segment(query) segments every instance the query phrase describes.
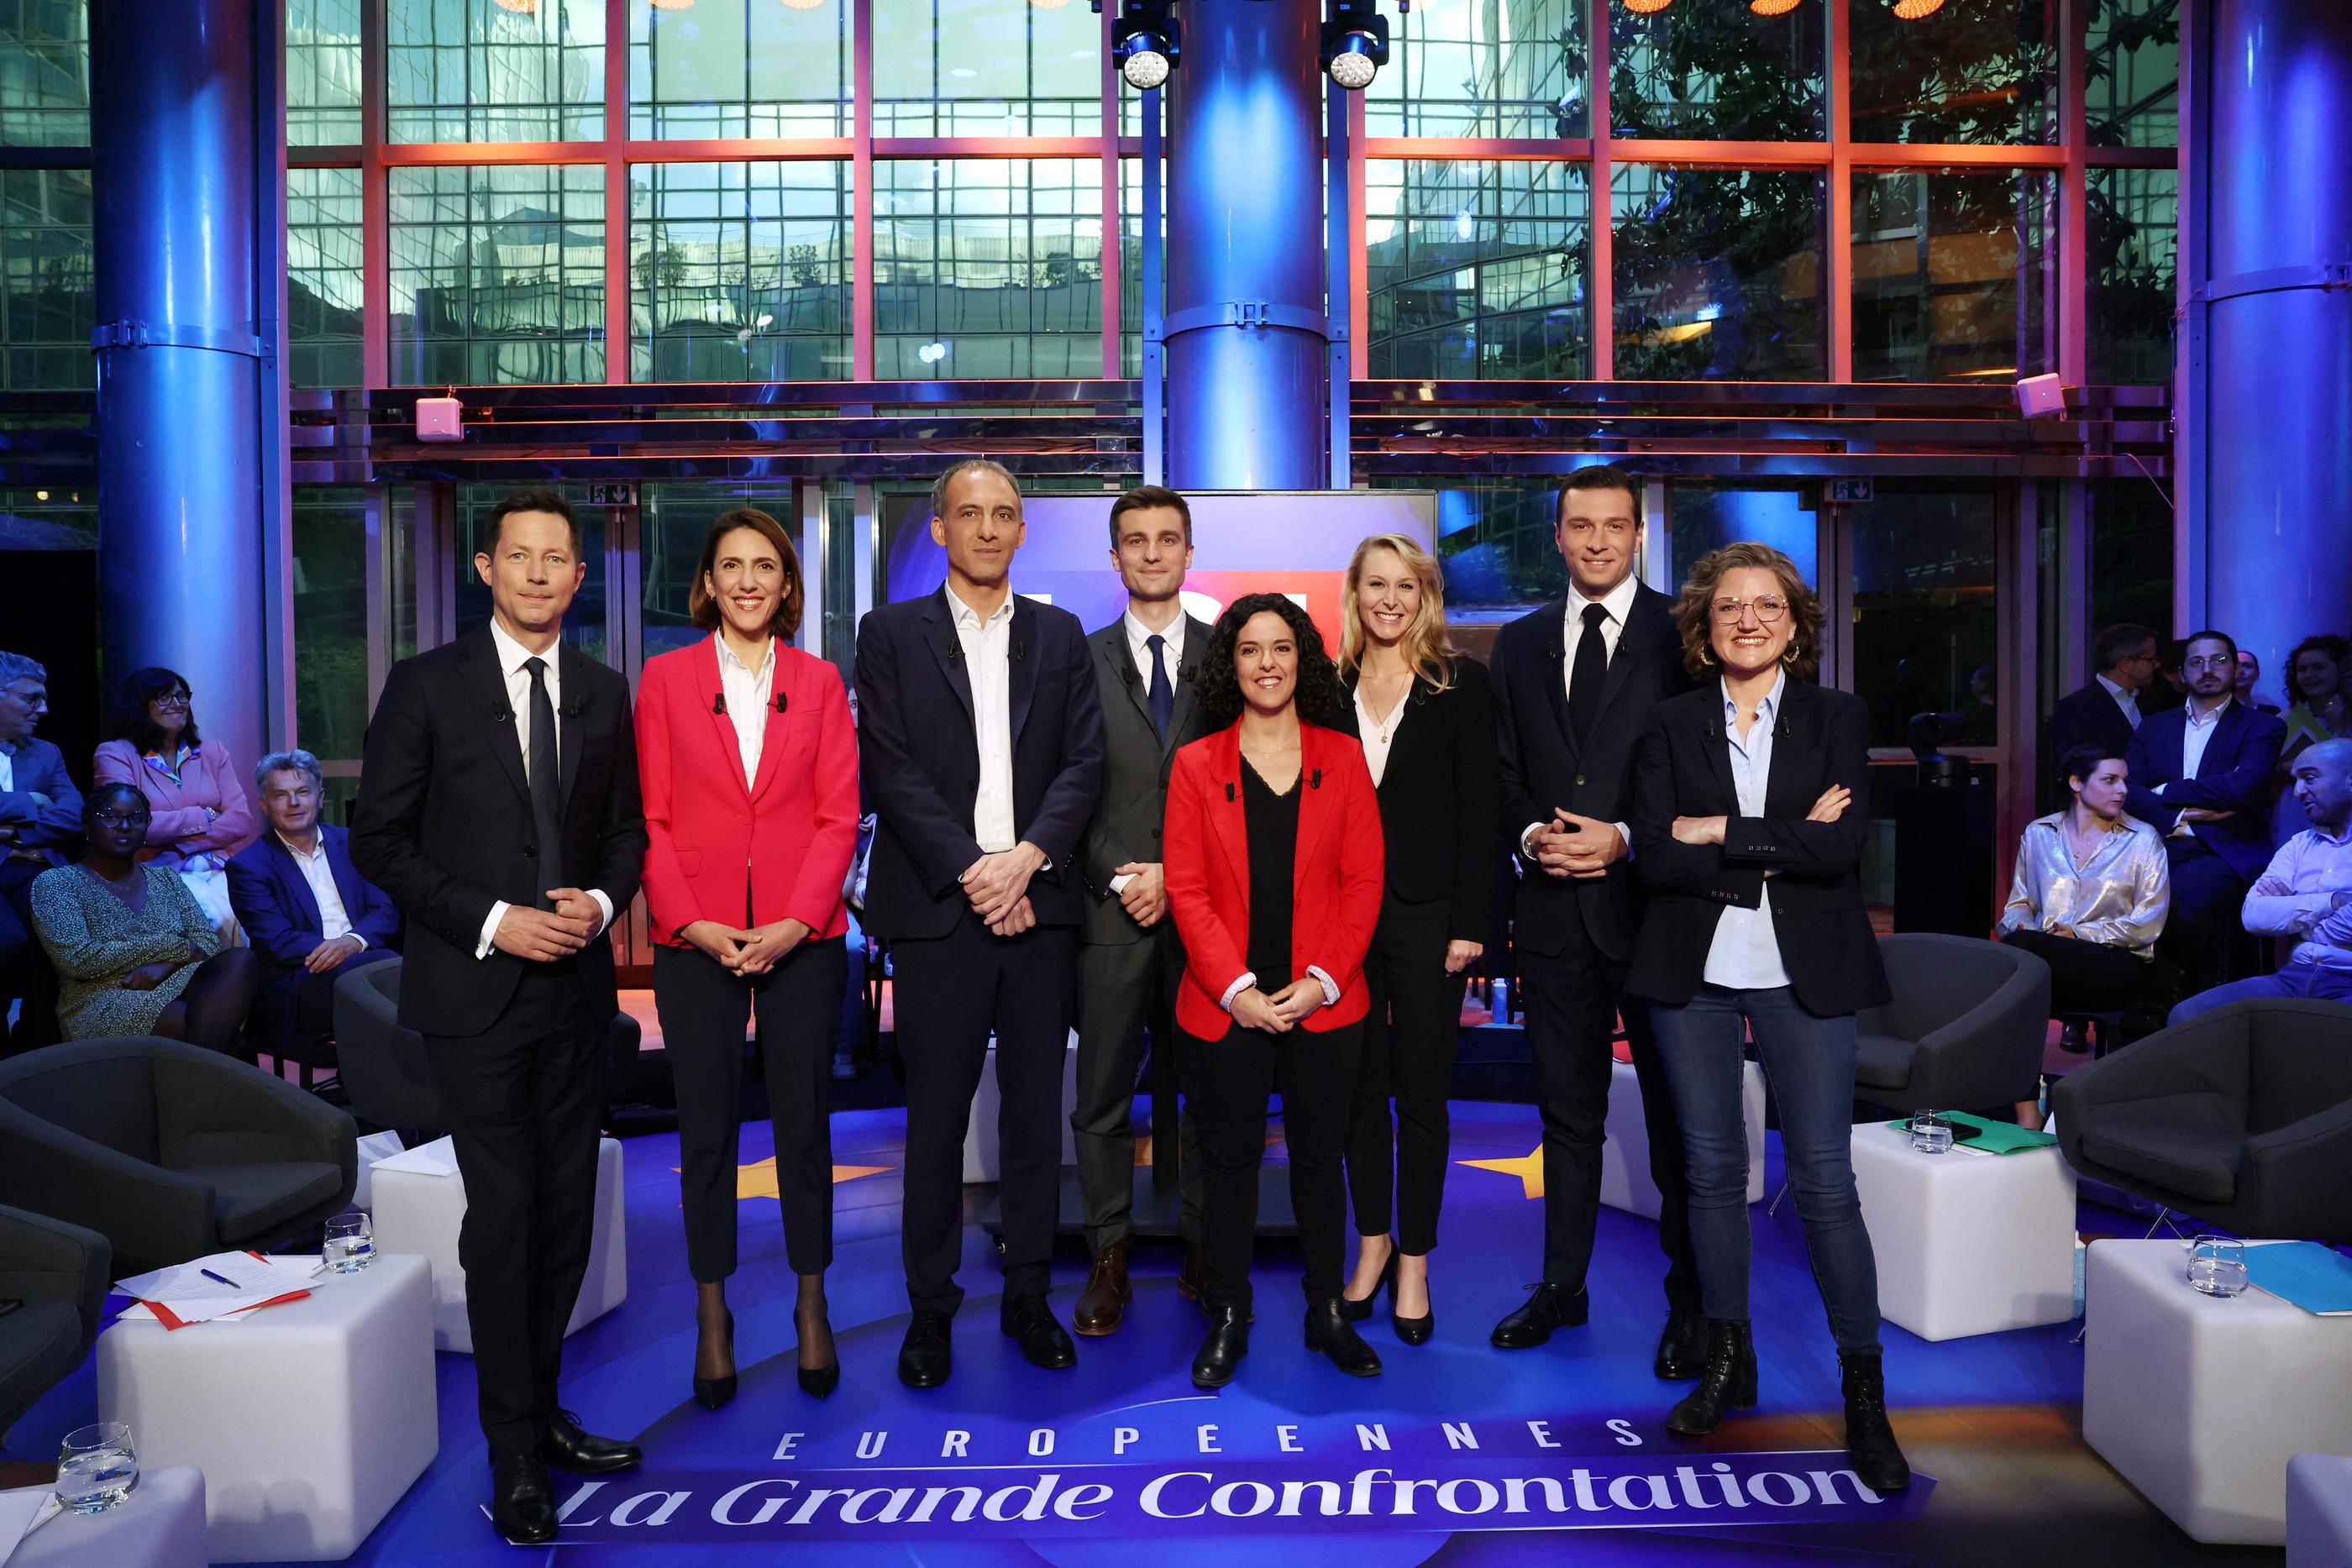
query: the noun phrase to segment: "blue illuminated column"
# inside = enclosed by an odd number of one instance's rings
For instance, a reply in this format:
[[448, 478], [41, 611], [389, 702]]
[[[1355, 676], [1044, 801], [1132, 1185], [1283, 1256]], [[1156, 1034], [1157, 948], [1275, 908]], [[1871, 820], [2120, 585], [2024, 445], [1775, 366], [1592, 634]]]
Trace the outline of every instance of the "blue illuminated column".
[[2284, 655], [2305, 634], [2352, 630], [2352, 13], [2304, 0], [2215, 0], [2200, 99], [2210, 107], [2199, 150], [2210, 172], [2201, 201], [2205, 354], [2201, 377], [2190, 367], [2191, 431], [2202, 430], [2200, 494], [2204, 533], [2205, 619], [2263, 656], [2267, 691], [2284, 688]]
[[1170, 83], [1171, 108], [1166, 315], [1170, 484], [1181, 488], [1320, 489], [1328, 477], [1321, 427], [1326, 398], [1318, 6], [1275, 0], [1223, 0], [1183, 9], [1183, 57]]
[[167, 664], [188, 678], [204, 734], [219, 737], [245, 768], [265, 748], [265, 591], [257, 247], [256, 5], [253, 0], [107, 0], [90, 6], [100, 601], [108, 684], [139, 665]]

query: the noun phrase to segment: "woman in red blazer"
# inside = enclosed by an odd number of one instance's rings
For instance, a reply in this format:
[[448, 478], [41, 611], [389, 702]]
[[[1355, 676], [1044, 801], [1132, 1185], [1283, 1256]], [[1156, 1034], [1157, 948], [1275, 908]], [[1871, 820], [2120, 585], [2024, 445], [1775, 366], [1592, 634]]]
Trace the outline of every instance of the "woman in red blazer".
[[823, 1285], [833, 1251], [828, 1078], [846, 978], [844, 892], [859, 817], [856, 747], [845, 686], [831, 663], [785, 644], [800, 622], [803, 596], [796, 550], [769, 515], [745, 507], [722, 515], [707, 537], [689, 600], [693, 621], [714, 635], [646, 662], [641, 681], [635, 726], [648, 839], [643, 882], [655, 949], [654, 987], [679, 1111], [682, 1198], [689, 1269], [698, 1287], [695, 1396], [711, 1409], [735, 1392], [732, 1329], [723, 1282], [736, 1269], [738, 1122], [747, 1014], [756, 1019], [774, 1132], [775, 1172], [789, 1261], [798, 1276], [799, 1383], [821, 1398], [839, 1381]]
[[1369, 1000], [1361, 966], [1379, 913], [1385, 870], [1378, 799], [1359, 743], [1342, 729], [1347, 703], [1318, 632], [1302, 609], [1280, 594], [1250, 594], [1219, 618], [1201, 664], [1201, 714], [1217, 730], [1176, 753], [1169, 786], [1163, 841], [1165, 893], [1188, 958], [1176, 1005], [1190, 1095], [1201, 1110], [1206, 1169], [1202, 1212], [1212, 1327], [1191, 1372], [1200, 1387], [1227, 1385], [1246, 1351], [1251, 1309], [1249, 1270], [1270, 1092], [1280, 1086], [1293, 1204], [1306, 1261], [1306, 1343], [1351, 1375], [1376, 1375], [1381, 1364], [1348, 1319], [1341, 1303], [1348, 1202], [1341, 1160]]

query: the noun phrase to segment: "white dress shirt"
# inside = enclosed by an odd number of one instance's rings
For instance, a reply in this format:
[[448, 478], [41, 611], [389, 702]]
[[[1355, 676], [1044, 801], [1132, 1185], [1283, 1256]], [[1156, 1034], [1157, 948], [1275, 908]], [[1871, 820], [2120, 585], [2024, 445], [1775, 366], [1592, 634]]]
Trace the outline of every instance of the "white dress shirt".
[[[1571, 686], [1577, 649], [1585, 632], [1583, 617], [1586, 605], [1598, 602], [1607, 613], [1598, 631], [1603, 641], [1604, 671], [1621, 642], [1630, 611], [1641, 587], [1638, 578], [1630, 572], [1626, 578], [1599, 600], [1591, 600], [1573, 586], [1567, 596], [1564, 612], [1562, 677], [1564, 695]], [[1539, 821], [1524, 828], [1519, 839], [1522, 859], [1532, 867], [1536, 859], [1533, 837], [1550, 823]], [[1630, 829], [1622, 821], [1614, 824], [1630, 860], [1632, 852]]]
[[[1144, 694], [1148, 696], [1151, 683], [1153, 656], [1147, 641], [1154, 632], [1137, 619], [1131, 609], [1122, 614], [1121, 622]], [[1181, 666], [1181, 657], [1187, 617], [1180, 611], [1164, 632], [1159, 633], [1164, 640], [1160, 655], [1172, 692]], [[1108, 883], [1113, 897], [1121, 895], [1135, 873], [1113, 876]]]
[[[525, 666], [530, 659], [541, 657], [545, 666], [543, 680], [552, 712], [562, 714], [560, 643], [542, 654], [536, 654], [513, 639], [493, 617], [489, 629], [509, 698], [527, 783], [529, 779], [530, 747], [531, 674]], [[483, 925], [475, 956], [486, 958], [494, 948], [496, 930], [511, 905], [507, 900], [494, 903]], [[587, 889], [587, 894], [603, 914], [595, 936], [611, 925], [614, 909], [609, 895], [600, 889]]]
[[367, 940], [353, 929], [324, 851], [323, 831], [313, 829], [313, 847], [307, 852], [273, 827], [272, 831], [282, 846], [291, 855], [312, 893], [320, 913], [323, 940], [331, 942], [348, 936], [364, 949]]
[[14, 742], [0, 743], [0, 792], [13, 792], [15, 789], [13, 771]]
[[[2200, 717], [2197, 711], [2195, 699], [2191, 698], [2183, 710], [2185, 721], [2181, 778], [2184, 781], [2198, 779], [2202, 758], [2222, 717], [2234, 700], [2232, 695], [2226, 694], [2210, 713]], [[2168, 836], [2178, 838], [2193, 837], [2195, 823], [2184, 818], [2177, 819]], [[2154, 787], [2152, 792], [2162, 797], [2168, 782]]]
[[755, 782], [762, 752], [777, 657], [775, 638], [766, 639], [763, 661], [756, 672], [743, 664], [721, 633], [713, 632], [727, 713], [736, 734], [747, 789]]
[[972, 822], [974, 839], [985, 853], [1013, 850], [1019, 841], [1014, 806], [1009, 691], [1010, 641], [1015, 605], [1011, 595], [984, 621], [950, 588], [947, 594], [971, 688], [977, 740], [979, 772]]
[[[1722, 909], [1702, 976], [1706, 983], [1738, 989], [1765, 989], [1790, 984], [1780, 956], [1768, 889], [1754, 910], [1729, 905]], [[1740, 817], [1763, 817], [1774, 737], [1786, 683], [1785, 673], [1780, 673], [1771, 690], [1759, 704], [1757, 714], [1745, 737], [1738, 730], [1737, 705], [1723, 684], [1725, 735]]]
[[2140, 726], [2142, 716], [2136, 691], [2126, 690], [2102, 674], [2095, 674], [2095, 679], [2098, 685], [2106, 690], [2134, 730]]

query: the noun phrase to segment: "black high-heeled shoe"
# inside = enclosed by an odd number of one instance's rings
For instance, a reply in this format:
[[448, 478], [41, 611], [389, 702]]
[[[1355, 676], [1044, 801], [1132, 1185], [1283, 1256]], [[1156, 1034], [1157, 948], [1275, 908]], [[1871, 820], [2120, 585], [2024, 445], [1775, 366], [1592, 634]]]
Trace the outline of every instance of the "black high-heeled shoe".
[[1394, 1266], [1396, 1254], [1392, 1254], [1386, 1283], [1391, 1301], [1392, 1326], [1399, 1339], [1407, 1345], [1417, 1346], [1426, 1343], [1433, 1336], [1433, 1294], [1424, 1313], [1417, 1317], [1408, 1318], [1397, 1312], [1397, 1277]]
[[1391, 1291], [1392, 1304], [1398, 1254], [1392, 1243], [1388, 1259], [1371, 1293], [1362, 1300], [1350, 1299], [1344, 1294], [1339, 1299], [1341, 1315], [1350, 1322], [1363, 1322], [1370, 1317], [1375, 1303], [1383, 1288]]
[[[697, 1373], [692, 1379], [694, 1397], [706, 1409], [718, 1410], [732, 1399], [737, 1390], [739, 1379], [737, 1372], [731, 1372], [719, 1377], [706, 1377]], [[730, 1358], [731, 1362], [734, 1322], [730, 1310], [726, 1317]], [[697, 1362], [700, 1361], [700, 1348], [698, 1343]]]
[[[826, 1365], [814, 1368], [796, 1365], [796, 1382], [802, 1392], [821, 1400], [829, 1396], [840, 1382], [840, 1362], [837, 1352]], [[829, 1323], [821, 1312], [817, 1316], [817, 1322], [824, 1330], [827, 1339], [831, 1338]], [[806, 1338], [806, 1330], [798, 1328], [798, 1312], [796, 1308], [796, 1327], [803, 1338]]]

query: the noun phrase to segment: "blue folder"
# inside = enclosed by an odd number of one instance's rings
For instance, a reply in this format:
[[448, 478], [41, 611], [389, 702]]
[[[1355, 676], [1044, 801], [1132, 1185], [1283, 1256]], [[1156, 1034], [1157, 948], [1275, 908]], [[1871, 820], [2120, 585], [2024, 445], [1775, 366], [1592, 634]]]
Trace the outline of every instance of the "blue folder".
[[2317, 1315], [2352, 1315], [2352, 1259], [2329, 1247], [2308, 1241], [2248, 1246], [2245, 1255], [2250, 1281], [2268, 1292]]

